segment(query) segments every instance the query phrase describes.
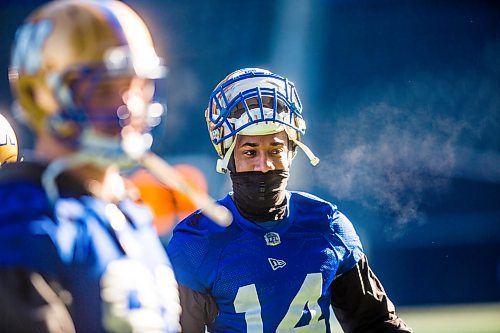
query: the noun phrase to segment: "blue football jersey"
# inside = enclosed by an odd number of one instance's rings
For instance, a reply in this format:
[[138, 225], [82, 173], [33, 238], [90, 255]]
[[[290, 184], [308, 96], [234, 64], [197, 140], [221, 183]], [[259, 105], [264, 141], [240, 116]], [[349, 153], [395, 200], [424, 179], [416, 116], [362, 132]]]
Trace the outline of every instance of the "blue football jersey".
[[175, 228], [168, 250], [178, 282], [198, 292], [208, 293], [214, 297], [220, 312], [214, 322], [208, 324], [208, 331], [213, 332], [284, 332], [296, 328], [309, 332], [330, 332], [330, 285], [336, 276], [349, 270], [356, 265], [363, 252], [360, 241], [350, 221], [331, 204], [307, 193], [297, 192], [287, 192], [288, 202], [287, 216], [280, 223], [269, 229], [247, 220], [240, 215], [230, 195], [219, 201], [233, 213], [234, 221], [229, 227], [220, 227], [199, 212], [192, 214]]
[[49, 202], [41, 186], [31, 181], [14, 181], [4, 180], [0, 188], [0, 201], [2, 205], [0, 212], [0, 267], [11, 267], [36, 271], [47, 277], [57, 280], [71, 295], [72, 300], [69, 309], [77, 332], [122, 332], [126, 331], [157, 332], [177, 332], [179, 328], [179, 305], [176, 281], [164, 249], [153, 227], [149, 210], [130, 201], [125, 201], [117, 205], [103, 202], [91, 196], [67, 197], [60, 198], [53, 204]]

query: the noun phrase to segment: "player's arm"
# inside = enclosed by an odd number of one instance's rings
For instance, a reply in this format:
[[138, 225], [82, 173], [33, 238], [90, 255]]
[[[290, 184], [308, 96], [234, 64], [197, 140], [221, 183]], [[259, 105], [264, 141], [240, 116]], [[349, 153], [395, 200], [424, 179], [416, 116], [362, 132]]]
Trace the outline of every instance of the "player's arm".
[[368, 264], [367, 258], [363, 255], [356, 265], [351, 269], [336, 278], [330, 286], [331, 292], [331, 303], [335, 314], [341, 326], [346, 333], [393, 333], [414, 332], [407, 326], [403, 320], [396, 315], [395, 307], [386, 294], [381, 283], [370, 268]]
[[182, 310], [180, 322], [181, 322], [182, 332], [191, 333], [205, 333], [205, 325], [214, 321], [218, 313], [217, 306], [213, 297], [207, 294], [198, 292], [183, 285], [179, 283], [180, 304], [181, 303]]

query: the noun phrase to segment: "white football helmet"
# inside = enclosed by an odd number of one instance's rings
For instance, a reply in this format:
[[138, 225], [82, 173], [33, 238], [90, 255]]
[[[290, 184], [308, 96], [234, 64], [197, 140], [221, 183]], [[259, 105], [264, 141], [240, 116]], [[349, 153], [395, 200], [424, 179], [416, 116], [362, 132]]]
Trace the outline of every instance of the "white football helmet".
[[319, 160], [306, 145], [301, 142], [301, 136], [305, 133], [306, 125], [302, 115], [302, 106], [294, 84], [287, 79], [264, 69], [254, 68], [244, 68], [230, 74], [218, 84], [212, 93], [205, 114], [211, 141], [220, 157], [217, 164], [217, 171], [223, 173], [227, 172], [227, 166], [235, 144], [237, 134], [248, 135], [266, 135], [286, 131], [289, 139], [304, 150], [313, 165], [319, 164]]

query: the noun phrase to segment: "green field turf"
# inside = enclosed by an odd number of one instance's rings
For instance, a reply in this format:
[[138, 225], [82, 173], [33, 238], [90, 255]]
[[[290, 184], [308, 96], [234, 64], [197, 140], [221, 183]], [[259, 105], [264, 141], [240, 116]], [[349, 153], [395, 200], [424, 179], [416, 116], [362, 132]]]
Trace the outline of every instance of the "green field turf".
[[[418, 307], [399, 307], [398, 313], [413, 329], [415, 333], [500, 333], [500, 303], [494, 304], [484, 304], [464, 305], [442, 306]], [[336, 322], [332, 327], [334, 333], [339, 333], [342, 331]]]

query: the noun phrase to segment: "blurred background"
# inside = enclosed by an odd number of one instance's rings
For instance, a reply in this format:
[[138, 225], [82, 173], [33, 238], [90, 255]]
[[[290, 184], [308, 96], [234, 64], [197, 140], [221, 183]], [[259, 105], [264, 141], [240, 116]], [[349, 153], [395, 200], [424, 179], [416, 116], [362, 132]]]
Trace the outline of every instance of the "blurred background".
[[[497, 1], [385, 0], [282, 0], [212, 1], [137, 0], [127, 2], [145, 19], [152, 31], [158, 50], [169, 68], [165, 91], [169, 111], [156, 133], [154, 150], [173, 164], [188, 164], [201, 171], [210, 195], [221, 198], [230, 188], [229, 177], [215, 173], [216, 154], [207, 135], [204, 113], [211, 90], [229, 73], [241, 67], [262, 67], [287, 77], [295, 82], [302, 101], [308, 128], [304, 140], [322, 160], [314, 169], [300, 152], [293, 165], [289, 189], [308, 191], [333, 202], [350, 218], [360, 235], [372, 266], [404, 318], [419, 332], [500, 332], [500, 148], [500, 5]], [[11, 101], [7, 75], [11, 44], [17, 27], [31, 11], [46, 1], [3, 0], [0, 6], [0, 111], [8, 114]], [[21, 147], [30, 149], [31, 135], [21, 124], [15, 123]]]

